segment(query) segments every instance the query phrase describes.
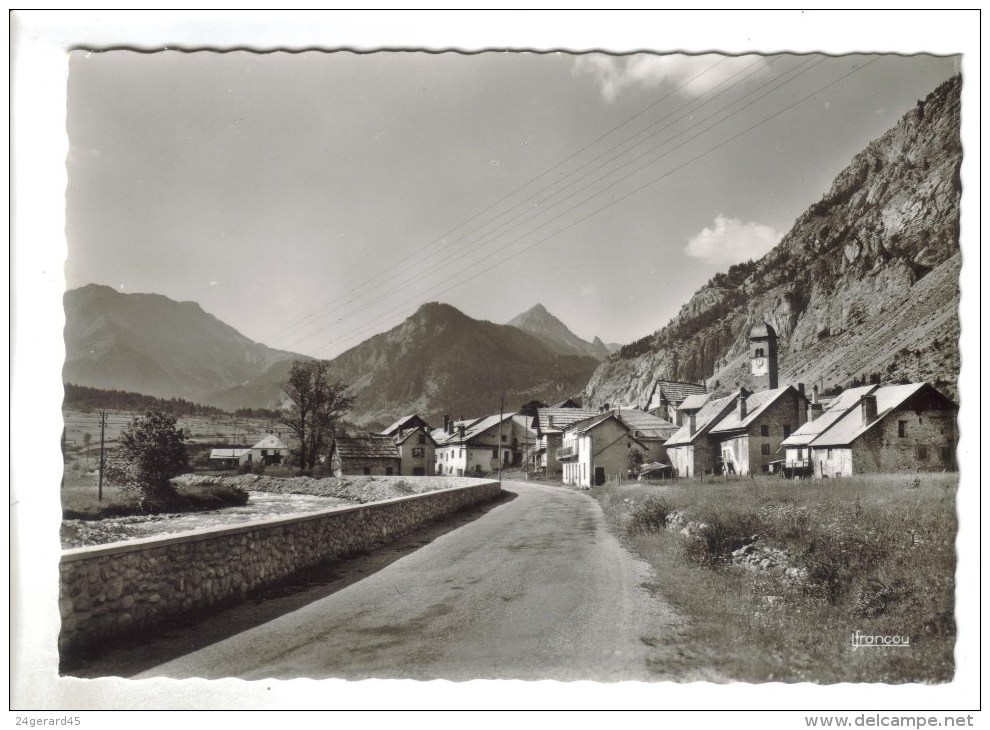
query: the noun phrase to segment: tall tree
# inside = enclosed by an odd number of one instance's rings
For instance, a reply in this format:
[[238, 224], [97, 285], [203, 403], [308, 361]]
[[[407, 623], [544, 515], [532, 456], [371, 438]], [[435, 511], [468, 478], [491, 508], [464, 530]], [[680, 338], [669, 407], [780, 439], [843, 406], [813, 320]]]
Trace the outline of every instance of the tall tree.
[[312, 470], [328, 445], [337, 419], [353, 405], [355, 398], [346, 394], [347, 385], [340, 381], [332, 381], [329, 376], [329, 363], [324, 360], [295, 360], [291, 367], [288, 381], [282, 389], [289, 401], [289, 406], [280, 419], [293, 435], [293, 454], [302, 470]]

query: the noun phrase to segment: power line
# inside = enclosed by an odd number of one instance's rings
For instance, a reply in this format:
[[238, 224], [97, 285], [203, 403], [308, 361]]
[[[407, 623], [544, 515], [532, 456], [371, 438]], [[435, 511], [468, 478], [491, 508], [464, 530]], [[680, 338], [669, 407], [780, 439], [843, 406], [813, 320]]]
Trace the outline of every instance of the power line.
[[[634, 164], [637, 160], [630, 160], [619, 167], [601, 176], [594, 179], [589, 183], [547, 207], [537, 211], [534, 215], [530, 215], [527, 219], [519, 222], [504, 233], [514, 230], [542, 215], [547, 213], [583, 192], [596, 183], [606, 179], [610, 176], [616, 173], [624, 167]], [[805, 61], [793, 68], [788, 70], [767, 82], [757, 87], [742, 98], [744, 99], [757, 93], [768, 85], [775, 83], [796, 70], [798, 71], [795, 75], [783, 82], [773, 89], [759, 97], [753, 102], [747, 106], [758, 101], [771, 93], [784, 84], [788, 83], [809, 70], [818, 64], [822, 63], [824, 58], [814, 63], [811, 67], [802, 69], [799, 67], [807, 65], [808, 61]], [[369, 309], [370, 305], [364, 305], [359, 307], [344, 317], [338, 318], [337, 322], [329, 323], [311, 333], [301, 340], [301, 342], [307, 340], [347, 319], [352, 318]], [[450, 265], [447, 261], [436, 265], [431, 268], [403, 281], [406, 286], [417, 283], [423, 280], [432, 274]], [[725, 119], [707, 128], [700, 133], [695, 135], [676, 147], [670, 152], [675, 151], [694, 139], [716, 126], [739, 113], [742, 109], [732, 113]], [[558, 216], [547, 221], [512, 241], [506, 245], [511, 245], [560, 218], [562, 216]], [[743, 99], [739, 99], [724, 106], [720, 109], [706, 117], [703, 121], [709, 121], [724, 111], [739, 103]], [[458, 270], [454, 275], [462, 273], [467, 271], [477, 264], [490, 258], [496, 254], [490, 254], [477, 261], [470, 262], [465, 266]], [[687, 129], [666, 140], [652, 147], [653, 151], [682, 135], [686, 133]], [[592, 195], [579, 202], [579, 205], [587, 202], [596, 195]], [[667, 154], [649, 161], [648, 164], [651, 164]], [[579, 178], [575, 182], [585, 179], [590, 173]], [[565, 212], [565, 214], [578, 206], [573, 206]], [[672, 121], [665, 129], [674, 126]], [[647, 166], [645, 165], [640, 165], [637, 171]], [[484, 236], [480, 241], [475, 243], [480, 243], [486, 240]], [[620, 154], [619, 158], [613, 158], [612, 162], [622, 157]], [[574, 184], [573, 182], [564, 187], [569, 187]], [[520, 214], [521, 215], [531, 211], [527, 210]], [[685, 118], [689, 115], [687, 113], [681, 118]], [[742, 82], [741, 81], [732, 85], [735, 86]], [[702, 105], [703, 106], [714, 99], [714, 98]], [[555, 197], [552, 195], [545, 200]], [[722, 91], [717, 96], [722, 94], [725, 90]]]
[[[616, 198], [609, 203], [574, 221], [514, 253], [507, 256], [491, 268], [497, 268], [548, 240], [626, 199], [637, 192], [652, 185], [697, 161], [786, 112], [870, 65], [879, 59], [874, 59], [852, 69], [842, 76], [756, 123], [682, 164]], [[352, 330], [329, 342], [324, 348], [345, 340], [352, 333], [360, 333], [360, 328], [366, 328], [386, 317], [393, 312], [407, 306], [413, 299], [404, 302], [378, 318], [360, 326], [358, 330]], [[491, 269], [474, 274], [437, 293], [442, 294], [464, 285]], [[593, 197], [598, 195], [634, 174], [639, 168], [607, 186]], [[467, 270], [495, 255], [491, 254], [463, 270]], [[553, 222], [578, 206], [574, 206], [548, 222]], [[526, 236], [524, 235], [511, 243], [517, 242]]]
[[[708, 126], [654, 159], [648, 159], [626, 174], [571, 206], [559, 214], [545, 221], [531, 230], [504, 244], [502, 248], [492, 252], [478, 260], [471, 262], [454, 273], [454, 276], [464, 274], [488, 260], [505, 253], [504, 249], [517, 243], [541, 229], [554, 222], [595, 198], [600, 196], [608, 190], [651, 165], [669, 154], [683, 148], [691, 142], [733, 118], [749, 107], [765, 98], [812, 68], [815, 64], [810, 67], [801, 70], [796, 74], [783, 81], [773, 88], [757, 97], [722, 119]], [[345, 341], [350, 335], [362, 332], [366, 328], [380, 321], [399, 309], [403, 308], [410, 302], [423, 298], [424, 293], [420, 292], [416, 297], [406, 300], [396, 307], [389, 310], [377, 318], [348, 331], [327, 343], [318, 353], [325, 352], [328, 347], [338, 342]], [[595, 179], [562, 200], [549, 207], [546, 212], [574, 197], [600, 182], [617, 173], [624, 167], [633, 163], [627, 163], [599, 178]], [[703, 122], [709, 121], [742, 100], [737, 100], [707, 117]], [[406, 284], [414, 284], [426, 277], [420, 275], [409, 280]], [[795, 69], [790, 70], [774, 79], [772, 83], [779, 80]], [[759, 91], [768, 84], [764, 84], [746, 96], [751, 96]], [[357, 310], [353, 316], [367, 310], [368, 306]], [[519, 253], [506, 256], [506, 260], [513, 258]], [[433, 273], [436, 268], [425, 274]], [[449, 291], [449, 288], [440, 293]]]
[[501, 204], [549, 173], [566, 164], [607, 137], [630, 123], [727, 61], [731, 57], [725, 56], [710, 66], [689, 79], [664, 96], [648, 105], [638, 112], [556, 163], [466, 220], [425, 245], [422, 249], [416, 250], [365, 282], [330, 300], [331, 301], [319, 304], [316, 310], [279, 331], [275, 337], [295, 327], [329, 305], [343, 300], [383, 274], [393, 270], [400, 270], [403, 264], [420, 255], [423, 250], [439, 242]]
[[[462, 241], [502, 218], [510, 214], [516, 209], [522, 208], [511, 218], [494, 229], [483, 234], [480, 239], [473, 242], [468, 241], [457, 250], [448, 254], [448, 256], [461, 255], [467, 251], [478, 247], [482, 242], [489, 240], [507, 225], [517, 220], [522, 216], [533, 212], [533, 207], [537, 208], [548, 200], [561, 193], [569, 187], [586, 178], [596, 171], [619, 159], [651, 138], [672, 127], [678, 122], [699, 110], [725, 93], [740, 85], [742, 82], [762, 69], [757, 67], [763, 62], [761, 57], [715, 85], [708, 94], [713, 94], [705, 101], [701, 101], [705, 95], [687, 102], [660, 119], [655, 121], [635, 134], [622, 140], [576, 168], [568, 172], [563, 177], [552, 181], [512, 207], [500, 213], [490, 220], [466, 233], [451, 240], [433, 254], [420, 258], [409, 268], [402, 268], [379, 282], [379, 286], [402, 277], [408, 277], [409, 273], [424, 265], [430, 265], [430, 258], [449, 248], [455, 243]], [[570, 178], [614, 151], [627, 145], [656, 127], [677, 113], [699, 102], [701, 102], [694, 110], [685, 113], [663, 127], [637, 142], [620, 154], [607, 160], [590, 171], [566, 184], [566, 181]], [[381, 277], [381, 274], [377, 274], [362, 284], [349, 291], [361, 291], [355, 299], [351, 300], [351, 304], [355, 304], [363, 298], [375, 294], [367, 285]], [[295, 343], [305, 342], [330, 327], [352, 316], [354, 312], [339, 317], [335, 322], [325, 325], [306, 335], [301, 335], [296, 338]], [[527, 205], [539, 195], [556, 186], [564, 187], [540, 201]], [[449, 261], [441, 260], [433, 265], [428, 271], [419, 273], [429, 274], [450, 265]], [[746, 73], [743, 79], [731, 84], [721, 91], [714, 93], [716, 89], [727, 84], [742, 73]], [[522, 187], [526, 187], [546, 173], [542, 173]], [[539, 210], [529, 218], [537, 217], [547, 209]], [[406, 257], [404, 261], [417, 255], [418, 251]], [[364, 305], [360, 305], [355, 312], [361, 312]], [[575, 157], [579, 153], [574, 153], [565, 162]], [[781, 59], [775, 58], [770, 63], [775, 63]], [[599, 137], [597, 141], [603, 139], [608, 133]], [[581, 151], [587, 150], [591, 145], [587, 145]], [[410, 279], [404, 278], [404, 283], [409, 283]], [[513, 226], [508, 230], [513, 230], [519, 226]], [[555, 206], [564, 201], [558, 201]], [[808, 62], [804, 61], [800, 66]], [[655, 106], [658, 102], [650, 106]], [[519, 225], [526, 222], [522, 221]]]

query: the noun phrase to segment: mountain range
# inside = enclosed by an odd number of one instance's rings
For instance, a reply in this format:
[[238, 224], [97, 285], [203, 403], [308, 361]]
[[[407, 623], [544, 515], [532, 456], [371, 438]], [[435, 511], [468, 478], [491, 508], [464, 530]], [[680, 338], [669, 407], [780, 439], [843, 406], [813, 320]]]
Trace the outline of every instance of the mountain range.
[[253, 386], [273, 369], [286, 372], [295, 354], [270, 348], [251, 340], [192, 302], [177, 302], [160, 294], [122, 293], [108, 286], [92, 284], [66, 292], [63, 301], [66, 319], [64, 331], [66, 358], [63, 368], [63, 382], [99, 388], [132, 391], [158, 397], [175, 397], [222, 407], [263, 406], [271, 403], [226, 397], [230, 391]]
[[[852, 160], [820, 200], [809, 206], [775, 248], [759, 260], [740, 263], [717, 275], [698, 290], [668, 324], [647, 337], [621, 347], [582, 340], [540, 304], [503, 324], [473, 319], [448, 304], [426, 303], [399, 325], [356, 346], [330, 361], [333, 373], [351, 386], [357, 401], [348, 419], [358, 424], [384, 424], [408, 412], [436, 421], [443, 414], [471, 416], [497, 412], [502, 393], [509, 411], [534, 398], [549, 402], [584, 393], [586, 405], [645, 405], [656, 379], [705, 380], [715, 392], [751, 384], [747, 364], [747, 332], [758, 321], [770, 323], [778, 333], [780, 382], [815, 384], [828, 391], [864, 382], [929, 381], [950, 397], [957, 397], [959, 316], [960, 87], [958, 76], [943, 84]], [[302, 356], [256, 343], [191, 302], [177, 302], [157, 294], [124, 294], [106, 286], [90, 285], [65, 293], [65, 383], [191, 400], [228, 409], [277, 406], [291, 361]]]
[[[331, 373], [348, 384], [357, 400], [347, 419], [358, 424], [387, 424], [398, 414], [413, 413], [439, 421], [442, 415], [474, 415], [497, 412], [503, 393], [507, 410], [514, 410], [531, 399], [560, 400], [580, 393], [600, 359], [574, 352], [592, 351], [595, 345], [580, 340], [542, 307], [538, 307], [561, 341], [548, 343], [519, 327], [472, 319], [448, 304], [427, 303], [397, 327], [373, 337], [331, 360]], [[160, 397], [178, 397], [231, 410], [244, 407], [278, 407], [292, 361], [305, 356], [257, 344], [192, 302], [177, 302], [159, 294], [129, 294], [96, 284], [69, 291], [64, 295], [66, 359], [63, 370], [63, 382], [104, 389], [127, 390]], [[541, 318], [530, 315], [527, 321], [532, 325]]]
[[959, 214], [961, 188], [960, 77], [946, 81], [902, 117], [896, 125], [851, 160], [821, 199], [807, 209], [775, 248], [759, 260], [741, 263], [716, 276], [699, 289], [664, 328], [625, 347], [600, 365], [585, 389], [590, 405], [605, 403], [644, 404], [656, 378], [692, 381], [704, 378], [716, 392], [748, 384], [747, 333], [760, 320], [772, 324], [779, 337], [779, 382], [817, 384], [826, 391], [866, 382], [929, 381], [948, 396], [956, 398], [959, 367], [959, 276], [961, 268]]
[[621, 347], [616, 344], [605, 344], [596, 336], [590, 343], [578, 337], [559, 319], [552, 314], [541, 304], [537, 304], [528, 310], [518, 315], [507, 323], [536, 337], [558, 354], [591, 357], [601, 362]]

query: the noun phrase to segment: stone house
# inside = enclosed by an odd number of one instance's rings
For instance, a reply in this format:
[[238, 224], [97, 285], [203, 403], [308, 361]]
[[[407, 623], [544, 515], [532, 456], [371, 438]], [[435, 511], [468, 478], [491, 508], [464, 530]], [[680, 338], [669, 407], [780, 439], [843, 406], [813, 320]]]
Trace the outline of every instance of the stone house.
[[561, 447], [556, 450], [556, 458], [561, 465], [562, 481], [566, 484], [589, 487], [602, 485], [610, 478], [621, 478], [629, 474], [629, 449], [639, 449], [647, 462], [655, 462], [665, 458], [664, 443], [677, 428], [670, 422], [636, 409], [614, 409], [572, 424], [564, 429]]
[[677, 410], [677, 422], [680, 428], [665, 442], [666, 450], [675, 476], [686, 477], [720, 472], [721, 450], [717, 441], [709, 436], [709, 431], [726, 415], [734, 408], [739, 394], [735, 393], [726, 397], [716, 398], [708, 394], [691, 396], [685, 399]]
[[816, 477], [835, 477], [866, 473], [951, 471], [956, 469], [957, 420], [958, 406], [926, 382], [901, 385], [878, 385], [849, 389], [840, 394], [820, 416], [808, 424], [807, 430], [799, 430], [782, 444], [786, 451], [794, 451], [795, 460], [802, 449], [807, 449], [810, 474]]
[[335, 476], [352, 475], [399, 475], [401, 470], [401, 459], [398, 447], [392, 437], [380, 434], [362, 434], [357, 436], [337, 436], [333, 441], [329, 456], [332, 472]]
[[782, 442], [800, 427], [807, 420], [807, 403], [802, 386], [790, 386], [751, 393], [742, 387], [736, 394], [734, 407], [726, 412], [710, 429], [709, 436], [716, 441], [719, 455], [716, 460], [715, 471], [730, 474], [750, 475], [771, 472], [771, 467], [781, 460], [778, 454]]

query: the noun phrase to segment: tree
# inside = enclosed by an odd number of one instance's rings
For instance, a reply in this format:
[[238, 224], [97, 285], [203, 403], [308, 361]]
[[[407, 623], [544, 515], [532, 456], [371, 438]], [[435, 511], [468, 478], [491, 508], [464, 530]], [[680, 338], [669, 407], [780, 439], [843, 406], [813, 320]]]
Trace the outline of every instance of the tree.
[[632, 474], [638, 474], [644, 461], [644, 455], [638, 448], [632, 447], [627, 451], [628, 471]]
[[289, 402], [289, 407], [279, 419], [292, 433], [292, 453], [301, 470], [313, 470], [332, 437], [334, 426], [339, 416], [353, 405], [355, 398], [346, 394], [347, 385], [340, 381], [331, 381], [329, 374], [329, 363], [324, 360], [295, 360], [291, 367], [288, 381], [282, 389]]
[[166, 504], [174, 498], [175, 492], [169, 480], [188, 469], [188, 453], [184, 444], [184, 436], [181, 429], [176, 428], [177, 418], [172, 412], [161, 410], [148, 410], [144, 417], [136, 417], [122, 431], [118, 439], [118, 445], [111, 453], [105, 471], [108, 481], [138, 494], [143, 506], [158, 506]]
[[519, 414], [529, 416], [537, 416], [537, 408], [546, 408], [547, 404], [539, 400], [531, 400], [521, 406], [518, 412]]

